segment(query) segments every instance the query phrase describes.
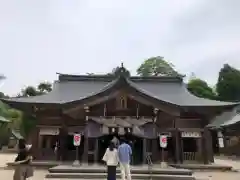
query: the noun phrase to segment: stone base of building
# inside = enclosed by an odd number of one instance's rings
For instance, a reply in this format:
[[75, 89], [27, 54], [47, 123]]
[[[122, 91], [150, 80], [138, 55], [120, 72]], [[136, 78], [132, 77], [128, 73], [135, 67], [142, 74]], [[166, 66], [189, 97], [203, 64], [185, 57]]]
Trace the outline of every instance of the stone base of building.
[[[82, 165], [84, 166], [74, 167], [70, 165], [61, 165], [56, 167], [49, 169], [49, 174], [47, 174], [46, 178], [59, 178], [88, 179], [106, 179], [107, 175], [106, 174], [106, 167], [98, 165], [90, 166]], [[192, 176], [192, 171], [183, 169], [165, 168], [160, 168], [160, 165], [154, 165], [150, 170], [149, 167], [145, 165], [146, 166], [132, 166], [131, 169], [132, 179], [147, 179], [151, 177], [153, 178], [151, 179], [159, 179], [174, 180], [178, 179], [183, 180], [192, 180], [196, 179]], [[120, 178], [120, 170], [118, 167], [117, 172], [117, 177]]]

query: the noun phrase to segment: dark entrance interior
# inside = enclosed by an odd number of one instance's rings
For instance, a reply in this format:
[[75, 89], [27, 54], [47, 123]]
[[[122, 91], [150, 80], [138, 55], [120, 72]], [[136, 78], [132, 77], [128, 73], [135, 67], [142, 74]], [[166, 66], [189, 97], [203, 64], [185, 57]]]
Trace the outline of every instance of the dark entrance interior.
[[185, 137], [187, 138], [183, 138], [183, 160], [190, 161], [196, 160], [197, 159], [196, 155], [197, 149], [197, 142], [196, 138]]
[[197, 152], [197, 143], [195, 138], [183, 138], [183, 152]]
[[167, 140], [167, 147], [165, 149], [167, 152], [167, 160], [170, 162], [174, 162], [175, 161], [174, 157], [175, 159], [175, 146], [174, 141], [172, 137], [168, 137]]
[[103, 163], [102, 161], [102, 157], [103, 157], [105, 152], [109, 145], [111, 140], [115, 137], [118, 138], [119, 142], [123, 138], [127, 140], [129, 145], [132, 147], [133, 156], [132, 157], [132, 164], [136, 165], [138, 164], [142, 164], [143, 160], [143, 142], [142, 138], [137, 137], [131, 134], [126, 134], [121, 136], [117, 134], [108, 134], [110, 135], [106, 135], [99, 138], [99, 143], [98, 141], [99, 146], [98, 153], [98, 161], [99, 163]]
[[143, 139], [135, 136], [132, 137], [132, 142], [131, 144], [133, 153], [133, 157], [132, 164], [137, 165], [142, 164], [143, 162]]
[[214, 154], [219, 154], [220, 153], [218, 140], [218, 136], [216, 131], [211, 131], [212, 139], [212, 145]]
[[98, 161], [99, 163], [103, 163], [102, 159], [106, 150], [107, 149], [109, 145], [111, 140], [112, 140], [113, 136], [114, 135], [106, 135], [102, 136], [98, 139], [99, 143], [98, 141], [99, 146], [98, 149], [99, 147], [98, 152]]

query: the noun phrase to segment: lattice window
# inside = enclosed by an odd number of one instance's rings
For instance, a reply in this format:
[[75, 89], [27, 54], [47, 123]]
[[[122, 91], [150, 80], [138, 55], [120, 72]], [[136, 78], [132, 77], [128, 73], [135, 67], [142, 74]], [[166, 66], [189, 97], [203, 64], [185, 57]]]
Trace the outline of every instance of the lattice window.
[[125, 99], [123, 98], [120, 99], [120, 104], [121, 108], [125, 108]]
[[117, 99], [118, 108], [122, 109], [126, 109], [127, 107], [127, 98], [124, 96], [122, 96]]

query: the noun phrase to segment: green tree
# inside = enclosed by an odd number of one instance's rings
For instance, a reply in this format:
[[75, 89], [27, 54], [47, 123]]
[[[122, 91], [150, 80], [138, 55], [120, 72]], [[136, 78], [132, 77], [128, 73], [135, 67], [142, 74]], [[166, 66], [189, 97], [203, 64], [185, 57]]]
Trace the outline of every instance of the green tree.
[[194, 95], [201, 98], [212, 99], [216, 99], [216, 95], [211, 87], [204, 81], [200, 79], [199, 79], [195, 78], [197, 79], [192, 79], [188, 82], [187, 87], [190, 92]]
[[[20, 93], [20, 96], [27, 97], [40, 95], [45, 94], [52, 91], [52, 84], [48, 82], [42, 82], [36, 87], [38, 88], [32, 87], [34, 86], [29, 86], [22, 90], [22, 93]], [[36, 125], [36, 118], [28, 114], [24, 113], [23, 112], [22, 119], [20, 127], [21, 131], [22, 132], [24, 136], [28, 136], [29, 132], [30, 134], [31, 129], [35, 127]]]
[[227, 64], [225, 64], [221, 70], [220, 69], [218, 80], [216, 87], [216, 90], [220, 100], [236, 102], [234, 101], [240, 101], [240, 71], [234, 68]]
[[2, 142], [7, 142], [9, 137], [9, 129], [20, 129], [21, 124], [22, 120], [22, 113], [19, 111], [9, 107], [9, 106], [0, 101], [0, 116], [1, 116], [5, 118], [10, 121], [10, 122], [1, 127], [0, 132], [0, 137]]
[[40, 95], [45, 94], [52, 91], [52, 84], [48, 82], [44, 82], [40, 83], [37, 87], [36, 89], [34, 86], [28, 86], [24, 89], [22, 89], [21, 93], [17, 96], [20, 97], [28, 97]]
[[52, 91], [52, 84], [48, 82], [43, 82], [39, 84], [37, 88], [40, 93], [40, 94], [44, 94]]
[[38, 90], [34, 87], [33, 86], [30, 86], [26, 87], [26, 88], [22, 90], [21, 96], [25, 97], [29, 97], [39, 95], [39, 94]]
[[0, 98], [5, 98], [5, 97], [4, 93], [0, 92]]
[[28, 136], [32, 129], [34, 129], [35, 126], [36, 128], [37, 121], [35, 117], [29, 114], [25, 113], [23, 113], [22, 122], [20, 126], [20, 129], [23, 135], [26, 137]]
[[174, 68], [173, 64], [167, 62], [163, 57], [159, 56], [155, 57], [152, 57], [144, 61], [137, 70], [137, 74], [141, 76], [176, 76], [180, 75]]

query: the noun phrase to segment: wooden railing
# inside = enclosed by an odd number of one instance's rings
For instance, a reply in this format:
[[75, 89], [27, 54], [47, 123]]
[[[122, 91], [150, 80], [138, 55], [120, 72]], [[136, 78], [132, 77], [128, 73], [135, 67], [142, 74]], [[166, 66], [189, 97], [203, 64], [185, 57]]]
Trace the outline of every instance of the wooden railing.
[[183, 160], [186, 161], [196, 161], [197, 159], [197, 153], [195, 152], [184, 152], [183, 155]]
[[89, 118], [93, 117], [98, 118], [102, 119], [100, 118], [110, 119], [119, 118], [126, 119], [126, 118], [141, 119], [152, 120], [153, 116], [137, 116], [139, 117], [135, 116], [96, 116], [92, 115], [94, 116], [89, 116]]

